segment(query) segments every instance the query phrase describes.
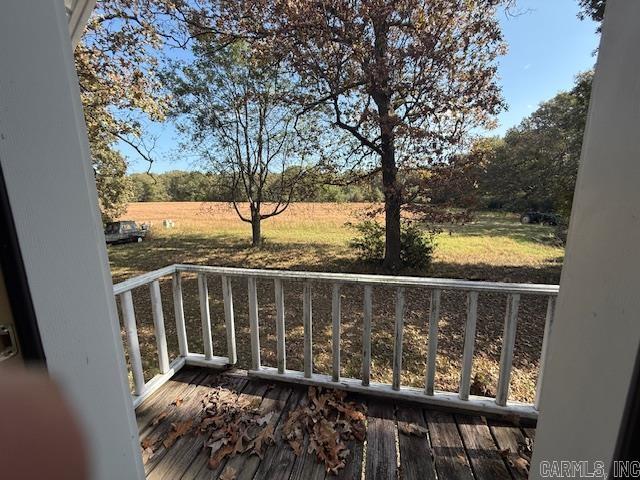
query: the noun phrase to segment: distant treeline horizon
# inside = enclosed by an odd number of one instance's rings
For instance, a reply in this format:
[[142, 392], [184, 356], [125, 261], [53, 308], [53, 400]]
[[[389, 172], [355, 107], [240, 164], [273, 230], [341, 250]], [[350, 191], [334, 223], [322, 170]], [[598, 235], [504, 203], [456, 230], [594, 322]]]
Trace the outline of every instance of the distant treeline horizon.
[[[231, 193], [226, 187], [227, 183], [220, 174], [192, 171], [174, 170], [156, 174], [140, 173], [129, 174], [128, 178], [131, 183], [131, 202], [182, 202], [189, 201], [212, 202], [229, 202], [233, 200]], [[310, 177], [303, 188], [290, 199], [294, 202], [332, 202], [336, 203], [355, 202], [380, 202], [385, 201], [379, 178], [373, 178], [365, 184], [334, 185], [325, 183], [316, 177]], [[267, 187], [264, 202], [278, 201], [277, 194], [271, 195]]]

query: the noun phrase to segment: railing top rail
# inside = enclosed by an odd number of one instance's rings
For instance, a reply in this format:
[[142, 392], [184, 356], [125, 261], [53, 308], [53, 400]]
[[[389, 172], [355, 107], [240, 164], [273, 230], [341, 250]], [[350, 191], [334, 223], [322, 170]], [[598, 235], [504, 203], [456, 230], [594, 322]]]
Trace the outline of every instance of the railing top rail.
[[173, 274], [176, 270], [177, 265], [174, 264], [163, 268], [130, 278], [113, 286], [114, 295], [117, 295], [133, 289], [134, 288], [140, 287], [160, 278], [167, 275]]
[[269, 279], [296, 280], [309, 280], [334, 283], [389, 286], [394, 287], [425, 287], [444, 290], [453, 290], [508, 293], [546, 295], [553, 296], [558, 294], [559, 285], [512, 283], [460, 280], [456, 279], [362, 274], [336, 273], [255, 269], [195, 265], [185, 264], [177, 264], [172, 266], [176, 271], [215, 274], [233, 277], [251, 277]]

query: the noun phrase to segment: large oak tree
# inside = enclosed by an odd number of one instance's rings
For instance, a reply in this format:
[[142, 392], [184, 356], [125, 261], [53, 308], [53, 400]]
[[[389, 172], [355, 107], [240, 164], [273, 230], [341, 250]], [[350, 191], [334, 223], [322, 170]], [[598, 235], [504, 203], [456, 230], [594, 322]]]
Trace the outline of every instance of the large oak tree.
[[460, 146], [465, 134], [473, 127], [487, 126], [503, 104], [496, 81], [496, 58], [505, 50], [496, 16], [501, 0], [239, 0], [224, 0], [209, 7], [203, 7], [195, 18], [199, 27], [194, 29], [195, 33], [214, 32], [230, 41], [239, 38], [250, 42], [254, 49], [265, 57], [287, 62], [293, 78], [298, 79], [305, 90], [297, 99], [305, 112], [318, 108], [329, 109], [333, 126], [349, 135], [342, 151], [345, 160], [367, 168], [369, 174], [382, 173], [385, 203], [385, 268], [396, 271], [400, 266], [400, 224], [404, 195], [400, 172], [420, 168], [443, 159], [454, 149]]

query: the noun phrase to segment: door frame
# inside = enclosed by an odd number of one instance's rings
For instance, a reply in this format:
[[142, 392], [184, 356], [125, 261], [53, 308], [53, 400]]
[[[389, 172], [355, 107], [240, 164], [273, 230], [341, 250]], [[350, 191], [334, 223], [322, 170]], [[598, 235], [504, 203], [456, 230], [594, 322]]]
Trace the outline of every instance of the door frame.
[[21, 358], [25, 362], [38, 364], [46, 367], [46, 358], [42, 344], [29, 288], [25, 269], [10, 206], [3, 173], [0, 164], [0, 266], [9, 302]]
[[4, 176], [6, 191], [42, 346], [46, 357], [48, 373], [59, 385], [74, 411], [84, 432], [90, 457], [90, 479], [144, 479], [137, 426], [129, 386], [123, 346], [105, 242], [72, 48], [67, 15], [62, 0], [5, 0], [0, 17], [0, 118], [0, 164]]

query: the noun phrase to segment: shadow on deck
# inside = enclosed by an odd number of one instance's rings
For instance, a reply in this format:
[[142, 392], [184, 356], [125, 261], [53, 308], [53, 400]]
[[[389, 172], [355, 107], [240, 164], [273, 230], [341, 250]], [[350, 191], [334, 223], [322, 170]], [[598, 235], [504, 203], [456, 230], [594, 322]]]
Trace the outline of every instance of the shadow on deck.
[[[350, 395], [347, 399], [367, 404], [366, 438], [364, 442], [350, 441], [346, 465], [338, 474], [327, 473], [314, 454], [308, 453], [305, 447], [299, 456], [286, 444], [279, 433], [290, 411], [307, 400], [307, 388], [287, 384], [250, 380], [242, 373], [219, 373], [197, 368], [185, 368], [137, 408], [136, 413], [142, 446], [147, 445], [154, 438], [157, 446], [152, 453], [143, 454], [147, 479], [256, 479], [383, 479], [520, 479], [527, 478], [526, 461], [518, 452], [533, 441], [535, 430], [501, 420], [448, 412], [407, 403], [392, 402]], [[177, 427], [199, 416], [209, 393], [220, 384], [266, 413], [275, 412], [269, 417], [275, 428], [275, 442], [264, 450], [262, 458], [254, 454], [245, 453], [227, 456], [214, 471], [209, 466], [209, 449], [205, 445], [205, 435], [191, 432], [180, 437], [174, 442], [163, 442]], [[427, 433], [423, 435], [411, 435], [414, 426]]]

